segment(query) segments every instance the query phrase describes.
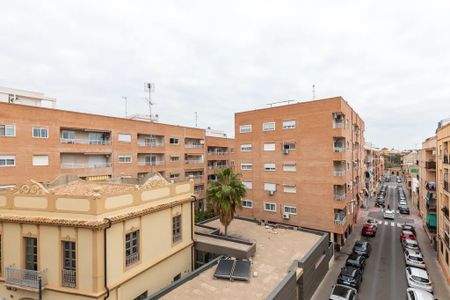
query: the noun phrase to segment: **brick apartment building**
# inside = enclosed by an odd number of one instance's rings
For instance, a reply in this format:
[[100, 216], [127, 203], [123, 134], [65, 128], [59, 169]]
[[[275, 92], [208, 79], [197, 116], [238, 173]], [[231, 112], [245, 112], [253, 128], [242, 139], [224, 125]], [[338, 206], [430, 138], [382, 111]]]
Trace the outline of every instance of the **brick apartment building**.
[[[208, 176], [214, 180], [214, 172], [224, 166], [230, 165], [230, 150], [234, 139], [227, 138], [225, 134], [216, 131], [131, 119], [67, 111], [44, 107], [44, 100], [54, 106], [56, 99], [46, 97], [40, 93], [4, 88], [0, 88], [0, 189], [17, 186], [32, 178], [43, 183], [48, 182], [61, 175], [73, 174], [88, 180], [101, 180], [113, 178], [138, 179], [138, 183], [143, 181], [154, 172], [158, 172], [169, 180], [176, 182], [193, 178], [195, 183], [194, 190], [198, 197], [197, 207], [203, 210]], [[205, 140], [211, 144], [205, 145]]]
[[247, 193], [243, 208], [237, 213], [241, 216], [259, 219], [269, 222], [277, 222], [321, 230], [333, 233], [330, 238], [338, 244], [343, 244], [355, 221], [362, 199], [364, 187], [364, 133], [365, 127], [364, 122], [342, 97], [331, 98], [235, 113], [235, 158], [236, 167], [243, 175], [243, 182], [247, 189]]

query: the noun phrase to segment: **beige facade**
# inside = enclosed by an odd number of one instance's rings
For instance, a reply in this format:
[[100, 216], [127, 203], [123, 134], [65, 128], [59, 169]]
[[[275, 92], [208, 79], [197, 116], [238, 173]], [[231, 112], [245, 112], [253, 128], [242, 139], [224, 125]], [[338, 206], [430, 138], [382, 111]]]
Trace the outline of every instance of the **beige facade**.
[[438, 154], [436, 175], [437, 185], [437, 198], [438, 228], [437, 232], [439, 241], [438, 254], [438, 259], [444, 274], [446, 277], [448, 282], [450, 283], [450, 221], [449, 213], [450, 203], [450, 188], [449, 184], [450, 164], [450, 122], [444, 125], [441, 123], [436, 133]]
[[367, 143], [365, 146], [365, 156], [364, 160], [365, 170], [365, 187], [369, 195], [371, 195], [375, 192], [379, 182], [384, 174], [384, 159], [382, 155], [380, 150]]
[[422, 147], [419, 151], [418, 155], [419, 165], [419, 181], [418, 210], [423, 221], [424, 227], [432, 243], [434, 244], [436, 236], [436, 227], [437, 223], [436, 208], [436, 136], [428, 138], [422, 143]]
[[235, 159], [237, 171], [243, 174], [242, 180], [247, 189], [247, 193], [243, 208], [239, 211], [238, 215], [276, 223], [283, 223], [331, 232], [332, 239], [341, 245], [355, 222], [361, 204], [364, 187], [363, 175], [364, 163], [364, 122], [342, 97], [336, 97], [269, 108], [235, 113]]
[[103, 299], [109, 294], [108, 299], [131, 299], [153, 293], [166, 286], [176, 279], [192, 271], [193, 243], [193, 179], [188, 182], [170, 183], [160, 176], [156, 175], [148, 179], [142, 186], [101, 182], [77, 181], [47, 188], [35, 181], [29, 181], [12, 190], [0, 192], [1, 273], [0, 278], [0, 295], [8, 299], [38, 299], [38, 277], [42, 280], [42, 299]]
[[[143, 181], [154, 172], [158, 172], [171, 181], [176, 182], [194, 178], [195, 191], [206, 190], [206, 158], [205, 129], [185, 127], [158, 123], [59, 110], [28, 105], [0, 102], [0, 187], [11, 187], [22, 184], [31, 178], [42, 183], [49, 182], [59, 175], [76, 175], [88, 180], [101, 180], [113, 178], [139, 178], [138, 183]], [[201, 201], [204, 194], [200, 193], [197, 198]]]

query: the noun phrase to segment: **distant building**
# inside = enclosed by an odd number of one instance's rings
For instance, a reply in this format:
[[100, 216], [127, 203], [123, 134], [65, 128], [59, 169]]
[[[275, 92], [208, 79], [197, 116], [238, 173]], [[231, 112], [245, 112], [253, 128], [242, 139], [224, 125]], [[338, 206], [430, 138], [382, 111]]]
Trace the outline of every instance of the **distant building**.
[[238, 211], [238, 215], [268, 222], [283, 223], [330, 232], [332, 241], [342, 246], [355, 223], [359, 209], [363, 202], [364, 192], [363, 170], [364, 166], [364, 122], [343, 98], [336, 97], [235, 113], [235, 155], [236, 169], [243, 175], [242, 180], [248, 191], [242, 209]]
[[437, 186], [437, 192], [436, 190], [437, 198], [438, 226], [437, 232], [439, 241], [438, 254], [438, 259], [440, 264], [449, 284], [450, 284], [450, 219], [449, 215], [450, 201], [450, 187], [449, 183], [450, 165], [450, 122], [445, 123], [441, 121], [436, 132], [437, 148], [438, 154], [436, 174]]
[[47, 187], [31, 180], [12, 190], [0, 192], [1, 281], [0, 286], [0, 295], [9, 299], [37, 299], [40, 291], [43, 299], [53, 300], [70, 299], [142, 299], [192, 271], [193, 265], [193, 191], [194, 181], [170, 183], [157, 174], [148, 179], [143, 185], [123, 184], [78, 180], [60, 184], [71, 180], [62, 178]]
[[374, 147], [370, 144], [366, 143], [364, 148], [365, 150], [365, 156], [364, 160], [365, 168], [365, 186], [367, 194], [372, 194], [375, 192], [379, 182], [380, 182], [381, 178], [384, 174], [384, 159], [382, 155], [380, 150]]
[[43, 93], [31, 91], [10, 88], [4, 87], [0, 87], [0, 102], [19, 104], [36, 106], [49, 107], [55, 107], [56, 103], [56, 98], [48, 97], [43, 94]]

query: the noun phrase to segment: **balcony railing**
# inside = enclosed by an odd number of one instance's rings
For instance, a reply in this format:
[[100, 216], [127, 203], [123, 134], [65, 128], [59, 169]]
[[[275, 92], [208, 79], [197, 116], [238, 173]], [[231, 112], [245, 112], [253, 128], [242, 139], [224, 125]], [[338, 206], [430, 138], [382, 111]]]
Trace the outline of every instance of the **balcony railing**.
[[226, 165], [208, 165], [208, 169], [211, 170], [226, 168], [228, 166]]
[[147, 147], [157, 148], [158, 147], [164, 147], [164, 143], [163, 142], [153, 141], [152, 142], [148, 141], [139, 141], [138, 144], [138, 146]]
[[345, 171], [339, 171], [335, 170], [334, 172], [333, 170], [333, 175], [336, 176], [345, 176]]
[[444, 189], [445, 191], [450, 192], [449, 188], [449, 184], [447, 180], [446, 182], [444, 179]]
[[345, 150], [346, 149], [342, 146], [340, 146], [334, 145], [334, 152], [344, 152]]
[[335, 194], [334, 197], [335, 195], [335, 200], [336, 200], [340, 201], [345, 200], [346, 196], [345, 194]]
[[85, 163], [62, 163], [61, 166], [62, 169], [83, 169], [102, 168], [107, 168], [111, 167], [111, 163], [97, 163], [93, 164]]
[[226, 151], [225, 151], [210, 151], [209, 150], [208, 155], [226, 155], [230, 153]]
[[338, 215], [336, 215], [335, 218], [335, 224], [337, 225], [341, 225], [345, 224], [346, 220], [346, 216]]
[[431, 170], [437, 169], [436, 168], [436, 162], [434, 161], [426, 161], [425, 164], [425, 168]]
[[158, 160], [154, 161], [142, 161], [137, 164], [140, 166], [144, 166], [151, 165], [153, 166], [162, 165], [164, 164], [164, 160]]
[[126, 266], [129, 266], [133, 264], [138, 261], [139, 261], [139, 255], [138, 253], [134, 253], [134, 254], [127, 255], [126, 258]]
[[189, 159], [184, 161], [186, 162], [184, 163], [189, 164], [203, 164], [204, 162], [204, 160], [200, 159], [201, 160], [197, 159]]
[[436, 190], [436, 186], [435, 182], [429, 181], [431, 182], [426, 182], [425, 186], [426, 190], [430, 191], [434, 191]]
[[445, 153], [444, 152], [443, 158], [443, 162], [446, 164], [450, 163], [449, 162], [449, 155]]
[[185, 144], [185, 148], [202, 148], [205, 146], [201, 144], [191, 144], [187, 143], [189, 144]]
[[17, 268], [13, 266], [8, 266], [10, 267], [6, 267], [6, 273], [5, 284], [8, 285], [25, 288], [29, 288], [39, 290], [39, 279], [41, 279], [41, 284], [43, 289], [47, 284], [47, 269], [40, 271], [29, 270], [25, 269]]
[[342, 121], [339, 122], [335, 121], [334, 120], [333, 127], [334, 128], [344, 128], [345, 123]]
[[71, 270], [63, 269], [62, 272], [62, 286], [66, 287], [75, 288], [76, 286], [76, 272], [75, 270]]
[[61, 138], [60, 140], [62, 144], [82, 144], [101, 145], [107, 145], [111, 144], [111, 140], [107, 139], [101, 140], [102, 139], [98, 140], [80, 139], [73, 139]]

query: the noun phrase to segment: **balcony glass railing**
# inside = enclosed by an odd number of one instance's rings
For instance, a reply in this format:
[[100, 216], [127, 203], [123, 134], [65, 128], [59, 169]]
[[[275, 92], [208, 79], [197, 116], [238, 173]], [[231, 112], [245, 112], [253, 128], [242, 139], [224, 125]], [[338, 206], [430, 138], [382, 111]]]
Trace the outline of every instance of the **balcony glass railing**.
[[81, 144], [100, 145], [107, 145], [111, 144], [111, 140], [107, 139], [92, 140], [88, 139], [77, 139], [61, 138], [61, 143], [64, 144]]
[[185, 146], [185, 148], [202, 148], [205, 146], [202, 144], [196, 144], [190, 143], [186, 143]]
[[47, 285], [47, 269], [40, 271], [29, 270], [25, 269], [17, 268], [13, 266], [8, 266], [10, 267], [6, 267], [6, 273], [5, 284], [8, 285], [27, 288], [35, 289], [39, 289], [39, 280], [41, 280], [41, 286], [44, 287]]
[[164, 164], [164, 160], [158, 160], [154, 161], [142, 161], [138, 162], [138, 165], [141, 166], [145, 166], [150, 165], [154, 166], [158, 165], [162, 165]]
[[334, 170], [333, 173], [334, 176], [345, 176], [345, 170]]
[[225, 151], [208, 151], [208, 155], [226, 155], [230, 152]]
[[138, 146], [146, 147], [150, 147], [154, 148], [159, 147], [164, 147], [164, 142], [162, 141], [139, 141], [138, 144]]
[[185, 163], [188, 164], [203, 164], [204, 162], [204, 160], [202, 159], [189, 159], [185, 160]]
[[101, 168], [107, 168], [111, 167], [111, 163], [62, 163], [61, 166], [62, 169], [82, 169]]
[[344, 128], [345, 123], [342, 121], [334, 121], [333, 124], [333, 128]]

